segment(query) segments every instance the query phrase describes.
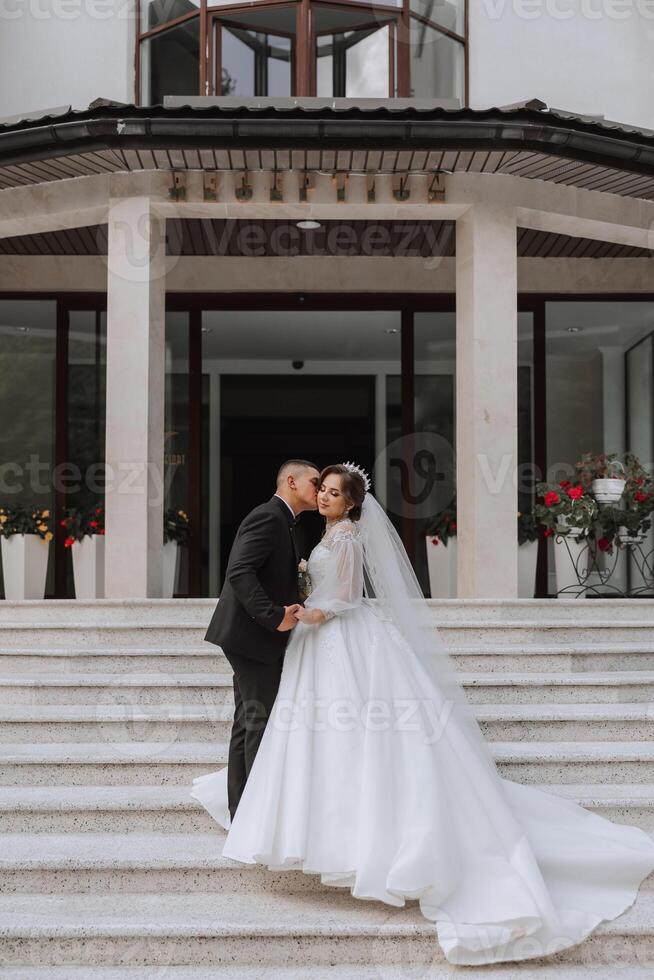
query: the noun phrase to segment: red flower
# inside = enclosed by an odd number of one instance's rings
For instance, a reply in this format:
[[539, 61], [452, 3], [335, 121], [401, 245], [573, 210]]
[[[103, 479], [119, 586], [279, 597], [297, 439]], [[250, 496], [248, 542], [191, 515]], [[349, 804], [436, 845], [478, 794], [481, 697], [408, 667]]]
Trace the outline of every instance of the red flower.
[[63, 519], [59, 522], [60, 524], [60, 526], [65, 527], [67, 526], [67, 520]]
[[105, 534], [105, 530], [103, 529], [102, 528], [99, 532], [100, 535], [104, 535]]
[[65, 548], [69, 548], [74, 544], [75, 540], [73, 537], [67, 537], [64, 542], [64, 546]]
[[455, 531], [457, 527], [456, 522], [452, 521], [451, 523], [450, 521], [450, 529], [451, 531]]
[[649, 493], [642, 491], [637, 491], [634, 495], [634, 500], [640, 503], [646, 501], [650, 497]]
[[99, 507], [95, 509], [95, 513], [98, 515], [101, 514], [103, 508]]
[[640, 486], [645, 482], [645, 478], [642, 476], [640, 476], [635, 479], [636, 485]]
[[612, 546], [611, 540], [605, 537], [600, 537], [597, 542], [599, 548], [602, 552], [606, 552], [610, 550]]
[[550, 528], [546, 528], [543, 532], [543, 537], [546, 538], [552, 535], [554, 531]]
[[554, 491], [548, 491], [544, 496], [544, 501], [545, 505], [549, 507], [559, 502], [560, 498], [559, 494]]
[[559, 481], [559, 486], [563, 488], [569, 487], [571, 484], [569, 480], [561, 480], [563, 481]]
[[433, 537], [431, 538], [431, 542], [433, 545], [437, 545], [440, 543], [438, 537]]
[[89, 526], [92, 528], [97, 528], [98, 526], [98, 522], [94, 520], [93, 520], [89, 522]]
[[583, 487], [580, 485], [578, 485], [573, 487], [571, 486], [567, 489], [567, 493], [570, 499], [577, 500], [583, 496]]

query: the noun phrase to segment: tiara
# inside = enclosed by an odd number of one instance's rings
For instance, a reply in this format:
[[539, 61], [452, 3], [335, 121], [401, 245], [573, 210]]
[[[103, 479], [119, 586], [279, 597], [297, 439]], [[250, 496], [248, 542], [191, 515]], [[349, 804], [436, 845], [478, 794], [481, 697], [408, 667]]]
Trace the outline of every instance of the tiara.
[[348, 461], [341, 464], [343, 466], [351, 473], [358, 475], [363, 480], [365, 491], [368, 492], [371, 487], [371, 481], [368, 475], [363, 468], [352, 462]]

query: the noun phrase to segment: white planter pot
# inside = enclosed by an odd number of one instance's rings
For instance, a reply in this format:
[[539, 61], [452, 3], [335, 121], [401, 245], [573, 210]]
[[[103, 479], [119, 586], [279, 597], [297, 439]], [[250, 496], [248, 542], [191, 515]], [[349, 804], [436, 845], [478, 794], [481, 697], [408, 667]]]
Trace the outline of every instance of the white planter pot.
[[89, 599], [104, 598], [105, 591], [104, 584], [105, 540], [104, 535], [87, 535], [80, 541], [75, 541], [72, 546], [72, 553], [75, 595], [77, 599]]
[[616, 503], [621, 499], [625, 486], [625, 480], [622, 478], [601, 478], [592, 481], [592, 494], [599, 503]]
[[560, 515], [557, 521], [557, 525], [555, 533], [562, 533], [567, 535], [572, 538], [581, 534], [583, 530], [580, 526], [575, 525], [570, 522], [570, 518], [565, 515]]
[[526, 542], [519, 546], [518, 551], [518, 594], [519, 598], [534, 598], [536, 587], [536, 574], [538, 551], [538, 540]]
[[557, 596], [563, 599], [584, 598], [587, 591], [579, 586], [579, 580], [575, 571], [576, 564], [580, 554], [588, 546], [585, 539], [580, 542], [576, 541], [573, 535], [567, 535], [565, 540], [554, 540], [554, 551], [556, 578], [556, 589], [557, 593], [568, 587], [575, 587], [568, 592]]
[[179, 546], [177, 541], [167, 541], [163, 547], [163, 598], [172, 598], [176, 587], [179, 568]]
[[441, 541], [437, 544], [432, 543], [433, 535], [426, 537], [426, 544], [431, 598], [457, 598], [457, 537], [450, 537], [446, 546]]
[[49, 543], [36, 534], [16, 534], [8, 538], [2, 537], [1, 542], [5, 596], [8, 600], [43, 599], [45, 594], [49, 549]]

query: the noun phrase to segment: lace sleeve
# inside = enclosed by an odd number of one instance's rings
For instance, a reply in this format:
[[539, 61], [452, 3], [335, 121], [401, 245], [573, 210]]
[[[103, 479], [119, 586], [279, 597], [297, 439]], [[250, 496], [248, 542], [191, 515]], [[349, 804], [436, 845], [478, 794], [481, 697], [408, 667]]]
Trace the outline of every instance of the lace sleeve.
[[328, 619], [361, 605], [364, 586], [362, 545], [354, 526], [337, 526], [324, 543], [331, 553], [327, 569], [319, 584], [312, 591], [305, 604], [306, 608], [320, 609]]

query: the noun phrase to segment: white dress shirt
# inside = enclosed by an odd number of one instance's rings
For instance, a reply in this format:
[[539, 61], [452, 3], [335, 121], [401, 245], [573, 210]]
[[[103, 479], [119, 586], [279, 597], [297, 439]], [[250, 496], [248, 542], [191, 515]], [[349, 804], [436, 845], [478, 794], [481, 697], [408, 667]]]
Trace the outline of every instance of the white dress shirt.
[[275, 493], [274, 495], [284, 502], [284, 503], [288, 508], [294, 520], [296, 519], [296, 516], [292, 508], [284, 498], [279, 495], [280, 494]]

